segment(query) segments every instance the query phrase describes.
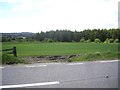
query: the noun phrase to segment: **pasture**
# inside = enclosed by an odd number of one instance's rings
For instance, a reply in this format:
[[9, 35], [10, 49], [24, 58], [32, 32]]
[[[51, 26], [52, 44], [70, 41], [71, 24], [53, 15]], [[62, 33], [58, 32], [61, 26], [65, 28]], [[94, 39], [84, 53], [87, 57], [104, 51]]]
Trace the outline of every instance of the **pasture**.
[[5, 49], [10, 48], [14, 46], [16, 46], [17, 50], [18, 57], [19, 56], [40, 56], [55, 55], [70, 55], [79, 54], [83, 55], [90, 54], [90, 55], [96, 53], [100, 53], [100, 55], [105, 55], [109, 54], [108, 58], [109, 57], [117, 58], [118, 56], [118, 43], [74, 43], [76, 42], [72, 43], [62, 43], [58, 42], [54, 43], [49, 43], [33, 42], [4, 42], [6, 43], [2, 43], [2, 49]]

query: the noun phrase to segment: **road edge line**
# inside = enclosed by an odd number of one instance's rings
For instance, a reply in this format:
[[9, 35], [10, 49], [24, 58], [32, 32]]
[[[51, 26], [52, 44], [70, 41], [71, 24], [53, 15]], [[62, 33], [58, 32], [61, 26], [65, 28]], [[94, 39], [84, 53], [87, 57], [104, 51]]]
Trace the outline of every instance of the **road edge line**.
[[24, 87], [37, 86], [50, 85], [59, 84], [61, 82], [57, 81], [53, 81], [55, 82], [49, 82], [37, 83], [25, 84], [14, 85], [10, 85], [0, 86], [0, 89], [5, 88], [17, 88]]

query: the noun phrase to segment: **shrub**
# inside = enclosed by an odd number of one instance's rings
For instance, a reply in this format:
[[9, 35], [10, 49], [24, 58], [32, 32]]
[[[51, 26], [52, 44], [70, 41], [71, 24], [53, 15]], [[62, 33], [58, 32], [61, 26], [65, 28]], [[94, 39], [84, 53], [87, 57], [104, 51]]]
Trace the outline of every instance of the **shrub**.
[[79, 40], [81, 41], [79, 42], [85, 42], [85, 39], [83, 38]]
[[119, 39], [115, 39], [114, 42], [115, 43], [119, 43]]
[[14, 57], [14, 56], [3, 53], [2, 56], [2, 64], [6, 64], [10, 63], [8, 64], [12, 63], [10, 64], [14, 63], [12, 64], [17, 63], [28, 63], [24, 61], [26, 60], [24, 60], [20, 58]]
[[85, 42], [90, 43], [92, 41], [89, 39]]
[[13, 56], [5, 54], [4, 52], [2, 55], [2, 64], [5, 64], [9, 62], [14, 63], [12, 62], [17, 62], [17, 58]]
[[114, 39], [109, 39], [109, 42], [112, 43], [114, 42]]
[[109, 51], [107, 51], [107, 54], [111, 54], [112, 53], [109, 49]]
[[110, 43], [110, 42], [108, 38], [103, 42], [106, 43]]
[[48, 38], [44, 38], [43, 42], [47, 42], [48, 40]]
[[100, 43], [101, 42], [99, 38], [96, 38], [94, 42], [96, 43]]
[[52, 39], [49, 39], [46, 41], [51, 43], [55, 41]]
[[94, 53], [98, 56], [100, 56], [101, 53], [100, 52], [96, 52]]
[[68, 59], [68, 62], [72, 62], [72, 59]]
[[72, 40], [72, 42], [77, 42], [74, 40]]

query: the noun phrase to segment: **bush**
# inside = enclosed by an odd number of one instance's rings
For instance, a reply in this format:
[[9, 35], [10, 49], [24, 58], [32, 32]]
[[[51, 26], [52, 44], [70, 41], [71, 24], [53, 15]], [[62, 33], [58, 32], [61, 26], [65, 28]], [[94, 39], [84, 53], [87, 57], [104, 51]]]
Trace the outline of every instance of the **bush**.
[[100, 56], [101, 53], [100, 52], [96, 52], [94, 53], [98, 56]]
[[43, 42], [47, 42], [51, 43], [55, 41], [54, 40], [50, 38], [44, 38]]
[[72, 42], [77, 42], [74, 40], [72, 40]]
[[44, 38], [43, 42], [47, 42], [48, 40], [48, 38]]
[[114, 41], [114, 39], [110, 38], [112, 39], [108, 39], [108, 38], [103, 42], [106, 43], [113, 43]]
[[114, 42], [115, 43], [119, 43], [119, 39], [115, 39]]
[[108, 38], [103, 42], [106, 43], [110, 43], [110, 42]]
[[101, 42], [100, 39], [96, 38], [94, 42], [96, 43], [100, 43]]
[[83, 38], [79, 41], [81, 42], [85, 42], [85, 39]]
[[13, 56], [5, 54], [2, 54], [2, 64], [7, 64], [5, 63], [11, 62], [12, 63], [17, 62], [17, 58]]
[[109, 52], [108, 50], [106, 54], [110, 54], [113, 53], [109, 50]]
[[85, 42], [90, 43], [92, 41], [89, 39]]
[[21, 59], [18, 59], [18, 58], [11, 55], [10, 55], [3, 53], [2, 56], [2, 64], [8, 64], [21, 63], [26, 63], [25, 60]]
[[53, 39], [49, 39], [48, 38], [47, 42], [51, 43], [55, 41]]
[[109, 42], [112, 43], [114, 42], [114, 39], [109, 39]]
[[72, 59], [68, 59], [68, 62], [72, 62]]

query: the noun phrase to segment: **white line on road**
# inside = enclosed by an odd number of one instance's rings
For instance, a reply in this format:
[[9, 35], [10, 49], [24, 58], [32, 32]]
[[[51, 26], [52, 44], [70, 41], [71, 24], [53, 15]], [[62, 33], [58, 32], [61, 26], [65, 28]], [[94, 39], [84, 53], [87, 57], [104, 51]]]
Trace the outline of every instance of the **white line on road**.
[[57, 64], [62, 64], [60, 63], [44, 63], [49, 65], [50, 64], [56, 65]]
[[43, 67], [48, 65], [23, 65], [26, 67]]
[[0, 67], [0, 69], [4, 68], [6, 67]]
[[69, 64], [66, 65], [75, 65], [84, 64], [82, 63], [71, 63]]
[[108, 61], [98, 61], [101, 63], [113, 62], [118, 62], [118, 60], [112, 60]]
[[0, 89], [5, 88], [17, 88], [24, 87], [37, 86], [48, 85], [59, 84], [59, 82], [57, 81], [53, 82], [48, 82], [38, 83], [26, 84], [14, 85], [10, 85], [0, 86]]

